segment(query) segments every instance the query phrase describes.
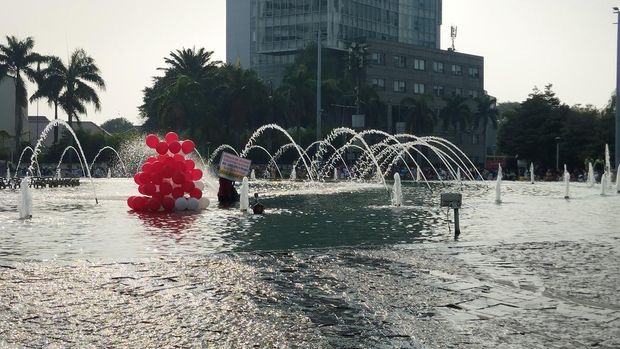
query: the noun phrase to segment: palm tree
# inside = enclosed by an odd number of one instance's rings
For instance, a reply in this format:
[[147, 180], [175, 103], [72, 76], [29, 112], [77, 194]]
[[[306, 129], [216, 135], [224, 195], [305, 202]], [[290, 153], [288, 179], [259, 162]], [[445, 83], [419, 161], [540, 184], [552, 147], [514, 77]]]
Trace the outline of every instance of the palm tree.
[[0, 80], [5, 76], [10, 76], [14, 78], [16, 96], [14, 108], [15, 114], [15, 144], [16, 152], [19, 151], [23, 129], [22, 117], [28, 101], [27, 92], [23, 75], [30, 81], [35, 82], [36, 71], [33, 67], [44, 60], [42, 56], [32, 51], [34, 46], [34, 41], [32, 37], [28, 37], [22, 41], [13, 36], [7, 36], [7, 45], [0, 44]]
[[444, 97], [446, 104], [444, 108], [440, 112], [440, 117], [443, 121], [443, 126], [446, 131], [451, 125], [457, 133], [459, 129], [467, 129], [471, 123], [471, 111], [467, 103], [467, 99], [461, 96], [455, 95], [456, 96]]
[[[312, 102], [315, 97], [315, 88], [316, 84], [315, 80], [304, 64], [295, 66], [291, 66], [285, 70], [284, 75], [280, 89], [281, 92], [289, 97], [287, 100], [293, 104], [293, 111], [296, 116], [298, 135], [300, 138], [300, 128], [302, 124], [305, 125], [310, 122], [310, 115], [314, 115], [314, 110]], [[291, 125], [292, 119], [289, 112], [289, 119]]]
[[406, 97], [401, 100], [401, 106], [408, 107], [409, 113], [414, 120], [414, 132], [420, 135], [427, 133], [432, 132], [434, 128], [434, 124], [436, 116], [434, 111], [430, 106], [433, 96], [426, 94], [412, 97]]
[[[47, 62], [47, 67], [42, 70], [37, 72], [36, 80], [38, 87], [37, 91], [31, 96], [30, 101], [32, 102], [36, 100], [45, 98], [49, 105], [54, 105], [54, 120], [58, 119], [58, 108], [60, 101], [61, 92], [63, 88], [63, 84], [62, 73], [65, 68], [61, 60], [57, 57], [48, 57]], [[58, 129], [57, 125], [54, 129], [54, 144], [56, 144], [58, 140]]]
[[211, 128], [219, 125], [209, 122], [209, 128], [204, 128], [205, 120], [212, 119], [215, 104], [208, 101], [218, 100], [212, 97], [221, 92], [221, 88], [218, 88], [215, 73], [222, 62], [210, 60], [213, 52], [201, 49], [183, 49], [172, 52], [164, 60], [168, 66], [157, 69], [165, 71], [164, 77], [155, 77], [153, 86], [144, 90], [143, 104], [140, 108], [141, 114], [146, 120], [145, 125], [153, 129], [168, 128], [173, 127], [178, 131], [185, 129], [189, 130], [190, 134], [196, 138], [202, 138], [204, 131], [214, 132]]
[[79, 114], [86, 114], [86, 104], [93, 104], [96, 110], [100, 110], [101, 107], [99, 97], [91, 84], [100, 89], [105, 91], [105, 83], [100, 75], [100, 71], [95, 62], [83, 49], [76, 49], [69, 59], [69, 64], [66, 68], [59, 59], [56, 63], [60, 63], [54, 73], [57, 77], [63, 81], [63, 85], [62, 92], [59, 99], [61, 108], [67, 113], [69, 125], [72, 126], [74, 117], [79, 123]]
[[483, 141], [485, 161], [486, 161], [487, 147], [487, 132], [489, 120], [491, 123], [493, 128], [496, 129], [498, 121], [498, 111], [496, 107], [496, 98], [485, 94], [485, 95], [481, 97], [476, 99], [477, 110], [474, 115], [474, 128], [478, 129], [481, 119], [483, 126]]

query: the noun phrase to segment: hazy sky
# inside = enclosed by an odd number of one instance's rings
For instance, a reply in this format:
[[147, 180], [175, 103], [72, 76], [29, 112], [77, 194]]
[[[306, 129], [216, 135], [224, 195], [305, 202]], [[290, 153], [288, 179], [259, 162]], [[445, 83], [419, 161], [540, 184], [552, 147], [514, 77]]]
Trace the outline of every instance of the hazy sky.
[[[457, 51], [485, 56], [485, 89], [501, 101], [523, 101], [535, 85], [541, 88], [548, 83], [554, 83], [554, 89], [561, 100], [569, 104], [591, 104], [603, 108], [615, 87], [616, 39], [615, 16], [610, 8], [620, 5], [619, 0], [443, 0], [442, 49], [450, 46], [450, 25], [458, 25]], [[21, 0], [3, 3], [0, 15], [0, 35], [32, 36], [35, 40], [35, 50], [40, 53], [60, 56], [64, 60], [76, 48], [83, 48], [95, 59], [107, 84], [107, 90], [101, 93], [102, 109], [99, 113], [90, 110], [86, 119], [99, 123], [114, 117], [121, 116], [140, 124], [137, 107], [141, 104], [142, 89], [151, 83], [151, 77], [160, 73], [155, 69], [163, 66], [163, 59], [170, 51], [184, 47], [204, 47], [215, 52], [214, 59], [225, 60], [225, 0], [181, 0], [176, 2], [157, 0]], [[53, 111], [43, 102], [39, 102], [39, 114], [53, 117]], [[36, 115], [37, 103], [30, 105], [29, 114]], [[2, 36], [0, 42], [7, 43]]]

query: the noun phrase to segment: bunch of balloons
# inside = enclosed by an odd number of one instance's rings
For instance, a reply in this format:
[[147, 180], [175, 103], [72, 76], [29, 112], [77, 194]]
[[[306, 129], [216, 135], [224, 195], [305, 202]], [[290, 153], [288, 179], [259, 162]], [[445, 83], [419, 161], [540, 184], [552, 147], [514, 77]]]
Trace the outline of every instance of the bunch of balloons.
[[180, 211], [188, 210], [195, 211], [207, 208], [209, 204], [209, 200], [201, 195], [205, 184], [200, 180], [203, 175], [202, 171], [195, 167], [194, 160], [184, 158], [193, 151], [195, 146], [191, 140], [179, 141], [177, 133], [170, 132], [165, 135], [165, 140], [160, 140], [155, 134], [149, 134], [146, 138], [146, 146], [156, 150], [158, 156], [149, 156], [141, 166], [141, 171], [134, 175], [134, 181], [138, 186], [138, 190], [142, 196], [130, 196], [127, 200], [128, 206], [135, 211], [141, 212]]

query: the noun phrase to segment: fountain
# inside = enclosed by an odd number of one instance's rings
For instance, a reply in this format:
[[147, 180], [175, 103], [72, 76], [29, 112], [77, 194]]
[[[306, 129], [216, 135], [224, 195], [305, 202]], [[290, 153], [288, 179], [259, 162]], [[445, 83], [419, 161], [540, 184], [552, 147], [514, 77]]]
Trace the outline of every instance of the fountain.
[[391, 201], [393, 206], [400, 207], [402, 204], [402, 189], [400, 176], [398, 172], [397, 172], [395, 173], [394, 174], [394, 182], [392, 190]]
[[297, 177], [296, 172], [296, 168], [293, 166], [291, 170], [290, 176], [290, 180], [293, 181], [295, 181]]
[[460, 168], [457, 168], [457, 177], [456, 179], [459, 184], [461, 181], [461, 177]]
[[11, 175], [10, 168], [7, 163], [7, 167], [6, 178], [7, 182], [11, 180]]
[[78, 159], [81, 167], [84, 178], [86, 175], [86, 173], [84, 165], [85, 163], [86, 165], [86, 161], [84, 158], [84, 162], [83, 164], [82, 159], [80, 155], [77, 150], [73, 146], [69, 145], [63, 151], [63, 152], [60, 157], [58, 163], [56, 167], [56, 173], [58, 176], [58, 178], [61, 178], [60, 174], [61, 172], [60, 167], [64, 158], [65, 155], [68, 150], [73, 150], [77, 156]]
[[500, 204], [502, 203], [501, 196], [501, 189], [502, 173], [502, 169], [501, 165], [498, 165], [498, 170], [496, 184], [496, 198], [495, 200], [496, 204]]
[[243, 177], [242, 183], [240, 191], [240, 210], [243, 212], [250, 212], [249, 201], [249, 186], [248, 179], [247, 177]]
[[615, 183], [616, 189], [616, 193], [620, 193], [620, 166], [619, 164], [616, 173], [616, 185]]
[[95, 156], [92, 161], [89, 167], [89, 172], [92, 172], [92, 169], [96, 161], [100, 155], [104, 150], [110, 150], [116, 155], [118, 160], [121, 165], [123, 172], [123, 176], [127, 176], [127, 170], [124, 163], [119, 154], [115, 149], [109, 146], [104, 146], [106, 147], [101, 148]]
[[257, 180], [256, 179], [255, 169], [252, 169], [251, 172], [250, 179], [253, 181]]
[[601, 177], [601, 196], [606, 196], [606, 194], [608, 183], [608, 173], [606, 172], [605, 171]]
[[[34, 163], [36, 164], [37, 170], [37, 176], [41, 176], [40, 168], [37, 157], [35, 156], [34, 155], [35, 150], [31, 147], [30, 146], [26, 146], [22, 151], [18, 160], [17, 166], [15, 168], [15, 176], [19, 176], [19, 170], [21, 163], [23, 155], [24, 157], [25, 152], [29, 150], [32, 154], [34, 158]], [[29, 172], [33, 170], [29, 168]], [[34, 173], [30, 172], [28, 173], [32, 174]]]
[[29, 177], [27, 176], [21, 180], [20, 189], [18, 208], [19, 216], [20, 219], [27, 219], [32, 217], [32, 197], [31, 190], [29, 184]]
[[587, 182], [588, 180], [588, 185], [590, 188], [594, 187], [595, 182], [593, 165], [592, 164], [590, 161], [588, 164], [588, 175]]
[[108, 167], [107, 171], [107, 175], [106, 178], [108, 179], [112, 178], [111, 172], [111, 168]]
[[533, 162], [531, 162], [530, 169], [530, 176], [531, 184], [533, 184], [535, 183], [535, 179], [534, 166]]
[[[605, 147], [605, 167], [604, 171], [610, 176], [611, 176], [611, 170], [610, 153], [608, 144], [606, 144]], [[610, 179], [609, 177], [608, 180]]]
[[336, 181], [339, 179], [338, 174], [338, 169], [336, 168], [334, 168], [334, 171], [333, 180]]
[[[31, 157], [31, 163], [27, 170], [32, 174], [33, 165], [36, 161], [38, 155], [41, 150], [43, 142], [51, 130], [55, 127], [61, 125], [65, 127], [70, 133], [77, 144], [83, 159], [85, 159], [84, 153], [80, 143], [73, 129], [64, 121], [59, 119], [55, 119], [50, 122], [41, 133], [39, 138], [37, 142]], [[90, 173], [90, 169], [87, 167], [87, 172], [93, 191], [93, 195], [96, 203], [98, 203], [95, 186]]]
[[563, 178], [565, 186], [565, 193], [564, 197], [565, 199], [569, 199], [570, 198], [569, 191], [570, 179], [570, 175], [568, 171], [567, 170], [566, 164], [564, 164], [564, 169]]

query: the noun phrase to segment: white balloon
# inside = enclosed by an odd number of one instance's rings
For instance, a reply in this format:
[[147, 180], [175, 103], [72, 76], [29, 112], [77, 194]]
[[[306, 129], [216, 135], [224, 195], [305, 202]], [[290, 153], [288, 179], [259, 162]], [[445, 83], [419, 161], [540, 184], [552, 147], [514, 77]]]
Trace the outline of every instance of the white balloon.
[[198, 200], [199, 204], [199, 208], [202, 210], [206, 209], [210, 204], [210, 200], [206, 197], [203, 196]]
[[188, 207], [188, 202], [186, 198], [182, 197], [178, 198], [177, 198], [175, 202], [175, 210], [178, 211], [183, 211], [187, 209]]
[[195, 211], [197, 211], [199, 208], [199, 203], [198, 199], [192, 197], [187, 200], [187, 206], [188, 210]]
[[202, 181], [195, 181], [194, 183], [195, 187], [202, 191], [204, 189], [205, 185]]

